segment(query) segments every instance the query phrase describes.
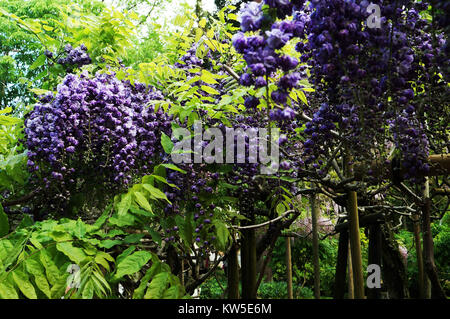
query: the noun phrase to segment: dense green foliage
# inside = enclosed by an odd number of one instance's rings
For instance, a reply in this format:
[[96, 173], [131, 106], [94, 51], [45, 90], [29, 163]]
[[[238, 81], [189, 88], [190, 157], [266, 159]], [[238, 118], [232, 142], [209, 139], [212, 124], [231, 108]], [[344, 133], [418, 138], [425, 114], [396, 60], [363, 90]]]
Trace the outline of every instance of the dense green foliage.
[[[377, 90], [382, 71], [374, 71], [374, 79], [367, 79], [365, 69], [356, 71], [363, 80], [354, 78], [335, 83], [327, 73], [335, 66], [312, 67], [335, 57], [324, 54], [342, 43], [301, 51], [308, 43], [330, 41], [330, 29], [318, 35], [304, 25], [282, 37], [279, 32], [302, 20], [306, 11], [291, 18], [292, 1], [265, 1], [243, 20], [238, 19], [239, 6], [247, 1], [215, 0], [217, 10], [211, 13], [178, 1], [118, 0], [108, 4], [102, 1], [0, 0], [0, 299], [89, 299], [96, 298], [127, 299], [190, 298], [199, 287], [199, 298], [227, 298], [227, 274], [219, 267], [228, 261], [233, 243], [241, 247], [249, 235], [245, 227], [256, 224], [257, 273], [266, 260], [268, 271], [255, 291], [258, 298], [288, 298], [285, 234], [294, 237], [291, 250], [294, 299], [314, 298], [314, 269], [310, 193], [319, 194], [319, 260], [322, 297], [330, 298], [334, 293], [339, 237], [334, 227], [349, 220], [345, 210], [349, 191], [357, 191], [361, 218], [373, 213], [382, 213], [383, 224], [396, 239], [389, 242], [393, 256], [406, 259], [403, 270], [411, 297], [419, 297], [417, 260], [413, 230], [413, 218], [422, 214], [423, 177], [402, 178], [398, 161], [405, 155], [413, 176], [426, 166], [424, 155], [448, 151], [449, 108], [446, 99], [445, 61], [433, 70], [425, 68], [426, 55], [417, 53], [416, 69], [407, 81], [414, 89], [397, 92], [391, 87], [373, 97], [377, 101], [351, 108], [332, 99], [352, 99], [349, 89]], [[169, 135], [182, 127], [193, 137], [199, 121], [207, 128], [217, 129], [262, 127], [282, 130], [280, 136], [267, 133], [264, 140], [282, 145], [280, 169], [274, 174], [262, 174], [259, 166], [247, 163], [173, 163], [177, 138]], [[448, 196], [432, 193], [432, 232], [435, 261], [441, 286], [450, 295], [450, 220]], [[414, 121], [406, 118], [401, 94], [415, 97], [422, 108]], [[374, 156], [387, 163], [393, 177], [373, 176], [371, 167]], [[368, 266], [369, 235], [367, 228], [360, 228], [363, 270]], [[348, 176], [349, 155], [353, 155], [366, 174], [361, 180]], [[419, 13], [427, 21], [438, 21], [441, 7], [429, 6]], [[426, 182], [433, 188], [448, 189], [448, 177], [441, 175]], [[443, 46], [442, 26], [434, 26], [431, 44]], [[360, 60], [378, 58], [378, 48], [369, 47]], [[175, 8], [183, 9], [167, 21], [161, 16]], [[419, 131], [425, 147], [412, 142]], [[417, 52], [419, 47], [408, 32], [408, 40]], [[393, 51], [398, 59], [408, 50]], [[266, 20], [254, 21], [262, 11]], [[382, 114], [383, 102], [391, 111]], [[413, 146], [402, 148], [408, 140]]]

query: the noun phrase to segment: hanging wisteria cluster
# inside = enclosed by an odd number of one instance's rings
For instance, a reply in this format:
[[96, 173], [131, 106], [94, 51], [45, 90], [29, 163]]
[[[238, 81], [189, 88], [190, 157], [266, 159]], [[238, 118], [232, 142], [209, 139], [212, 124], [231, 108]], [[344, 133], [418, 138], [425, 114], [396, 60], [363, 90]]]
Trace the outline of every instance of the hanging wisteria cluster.
[[[300, 79], [306, 77], [301, 71], [295, 70], [299, 62], [295, 57], [278, 53], [277, 51], [281, 49], [286, 45], [288, 41], [295, 37], [300, 37], [304, 31], [305, 21], [291, 20], [285, 20], [277, 23], [270, 14], [283, 18], [292, 10], [292, 5], [290, 1], [267, 1], [271, 10], [266, 10], [269, 12], [263, 12], [262, 5], [255, 2], [245, 4], [240, 16], [242, 32], [236, 33], [233, 37], [233, 44], [237, 51], [242, 54], [248, 66], [245, 68], [240, 80], [241, 84], [247, 86], [253, 85], [258, 88], [268, 86], [268, 77], [273, 77], [278, 70], [284, 72], [284, 75], [280, 77], [277, 83], [278, 89], [271, 92], [271, 97], [274, 102], [282, 105], [286, 105], [289, 92], [294, 88], [298, 87]], [[287, 106], [284, 111], [278, 110], [272, 112], [271, 117], [273, 120], [278, 119], [294, 119], [294, 114], [293, 109]], [[247, 36], [243, 33], [248, 31], [259, 32], [255, 35]], [[303, 1], [295, 1], [299, 4]]]
[[[271, 120], [294, 119], [296, 114], [288, 105], [289, 91], [296, 88], [305, 68], [300, 62], [307, 63], [310, 72], [309, 81], [314, 85], [316, 93], [309, 96], [321, 106], [317, 109], [311, 108], [305, 111], [312, 115], [312, 121], [307, 123], [304, 132], [308, 137], [303, 145], [303, 157], [306, 164], [310, 164], [320, 175], [327, 174], [324, 170], [325, 159], [330, 155], [329, 150], [342, 143], [357, 160], [366, 160], [382, 154], [387, 141], [392, 138], [403, 159], [402, 164], [407, 173], [404, 177], [414, 182], [421, 178], [414, 178], [429, 169], [426, 163], [429, 147], [420, 118], [424, 111], [432, 112], [433, 105], [423, 105], [420, 94], [423, 90], [420, 85], [413, 86], [413, 82], [437, 75], [437, 71], [426, 68], [432, 64], [443, 65], [448, 62], [443, 58], [447, 40], [439, 33], [433, 42], [431, 23], [419, 14], [427, 8], [427, 3], [404, 0], [400, 1], [335, 0], [311, 1], [266, 0], [259, 4], [254, 2], [245, 5], [241, 13], [241, 28], [243, 32], [252, 32], [248, 36], [241, 32], [232, 37], [234, 46], [243, 56], [248, 65], [241, 77], [241, 85], [266, 86], [268, 77], [274, 77], [277, 71], [282, 74], [276, 82], [277, 90], [272, 91], [271, 98], [274, 103], [284, 108], [271, 111]], [[301, 54], [300, 61], [293, 57], [282, 55], [281, 50], [287, 42], [296, 39], [296, 50]], [[370, 27], [367, 22], [373, 12], [367, 9], [371, 3], [379, 6], [381, 13], [379, 17], [380, 27]], [[248, 104], [257, 104], [252, 98]]]
[[56, 188], [63, 194], [62, 190], [74, 189], [85, 180], [94, 179], [105, 187], [112, 189], [124, 189], [132, 180], [134, 173], [148, 171], [153, 160], [162, 150], [160, 142], [161, 131], [170, 134], [171, 118], [160, 109], [156, 113], [152, 106], [147, 107], [148, 101], [162, 99], [161, 93], [153, 88], [138, 83], [133, 86], [128, 82], [119, 81], [114, 74], [96, 74], [93, 78], [85, 72], [79, 76], [68, 74], [59, 86], [56, 96], [48, 95], [43, 97], [26, 119], [25, 126], [26, 142], [28, 149], [28, 165], [31, 171], [43, 178], [44, 186], [48, 189]]
[[[84, 65], [89, 65], [92, 61], [87, 51], [87, 47], [83, 44], [75, 48], [68, 44], [64, 47], [64, 52], [61, 52], [63, 56], [58, 58], [57, 63], [63, 65], [67, 67], [81, 67]], [[50, 52], [46, 50], [46, 56], [51, 57], [54, 55]]]
[[[378, 146], [383, 148], [386, 136], [385, 128], [389, 128], [397, 148], [401, 151], [404, 167], [409, 172], [404, 176], [414, 182], [420, 180], [415, 178], [419, 173], [427, 171], [426, 159], [428, 155], [428, 143], [417, 117], [420, 112], [412, 83], [418, 76], [421, 59], [431, 59], [431, 56], [420, 57], [414, 49], [414, 42], [417, 36], [414, 32], [416, 24], [426, 24], [425, 20], [420, 18], [419, 11], [426, 8], [426, 4], [412, 1], [328, 1], [312, 1], [310, 10], [312, 10], [311, 19], [307, 29], [308, 43], [304, 44], [300, 42], [296, 49], [303, 54], [311, 66], [311, 80], [318, 90], [325, 92], [330, 106], [324, 106], [313, 116], [318, 125], [312, 125], [306, 132], [311, 134], [310, 145], [323, 145], [324, 140], [329, 140], [329, 130], [334, 128], [331, 122], [325, 123], [327, 118], [337, 122], [339, 130], [346, 138], [348, 143], [360, 146], [353, 148], [355, 155], [362, 159], [372, 157]], [[370, 3], [378, 4], [381, 9], [380, 28], [367, 27], [366, 22], [370, 14], [367, 9]], [[316, 148], [317, 153], [325, 155], [323, 147]], [[424, 38], [430, 35], [422, 34]], [[323, 126], [328, 125], [328, 130]]]

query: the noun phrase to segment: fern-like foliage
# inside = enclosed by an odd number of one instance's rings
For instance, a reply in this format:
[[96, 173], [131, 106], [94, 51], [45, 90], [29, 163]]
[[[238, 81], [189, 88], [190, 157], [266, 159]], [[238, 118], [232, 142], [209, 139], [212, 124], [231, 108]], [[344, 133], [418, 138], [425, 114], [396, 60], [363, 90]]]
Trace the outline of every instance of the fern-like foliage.
[[[153, 178], [146, 176], [141, 184], [134, 185], [127, 193], [116, 197], [115, 202], [109, 205], [94, 224], [88, 224], [79, 219], [47, 220], [34, 223], [29, 217], [25, 217], [19, 226], [12, 232], [0, 239], [0, 299], [28, 298], [33, 299], [54, 299], [69, 298], [73, 299], [110, 298], [184, 298], [186, 293], [178, 278], [172, 274], [169, 266], [160, 260], [156, 254], [142, 244], [145, 236], [153, 237], [150, 233], [134, 232], [133, 229], [143, 229], [142, 225], [151, 225], [155, 215], [151, 212], [153, 203], [158, 200], [167, 200], [153, 182]], [[149, 242], [155, 244], [154, 238], [148, 238]]]

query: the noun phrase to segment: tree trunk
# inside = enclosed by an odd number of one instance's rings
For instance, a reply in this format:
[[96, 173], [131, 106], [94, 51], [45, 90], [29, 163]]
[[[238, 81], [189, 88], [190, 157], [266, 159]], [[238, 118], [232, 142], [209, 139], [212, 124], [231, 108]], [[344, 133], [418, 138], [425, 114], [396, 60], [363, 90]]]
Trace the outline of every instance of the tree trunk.
[[[369, 227], [369, 249], [368, 264], [375, 264], [381, 267], [382, 257], [381, 244], [382, 246], [381, 237], [381, 230], [379, 224], [374, 224]], [[381, 299], [381, 288], [369, 288], [367, 295], [368, 299]]]
[[286, 267], [287, 283], [287, 287], [288, 299], [293, 299], [292, 279], [292, 270], [291, 251], [291, 240], [290, 236], [285, 238], [286, 244]]
[[346, 272], [347, 268], [348, 250], [348, 232], [345, 230], [340, 232], [339, 239], [337, 261], [335, 277], [334, 292], [334, 299], [344, 299], [345, 294]]
[[426, 299], [426, 295], [425, 286], [426, 275], [424, 272], [423, 256], [422, 252], [421, 243], [419, 218], [418, 218], [414, 220], [414, 237], [416, 252], [417, 259], [418, 275], [419, 298], [424, 299]]
[[249, 287], [248, 280], [249, 276], [248, 275], [249, 263], [248, 259], [249, 255], [248, 250], [248, 239], [247, 230], [243, 229], [245, 230], [242, 230], [241, 243], [241, 280], [242, 294], [241, 298], [243, 299], [247, 297], [249, 295], [248, 290], [248, 285]]
[[228, 281], [228, 299], [239, 299], [239, 274], [238, 251], [238, 247], [236, 243], [233, 243], [233, 246], [230, 251], [228, 258], [228, 271], [227, 275]]
[[320, 299], [320, 272], [319, 249], [319, 242], [318, 225], [319, 211], [319, 207], [316, 195], [314, 193], [311, 197], [311, 206], [312, 228], [312, 234], [313, 254], [314, 276], [314, 293], [315, 299]]
[[242, 238], [241, 261], [242, 265], [242, 299], [256, 299], [256, 268], [256, 242], [255, 233], [254, 229], [245, 229], [242, 233], [243, 237]]
[[387, 222], [381, 227], [382, 237], [381, 235], [382, 243], [382, 275], [389, 294], [389, 299], [400, 299], [409, 298], [409, 293], [407, 285], [407, 281], [406, 268], [399, 251], [397, 242], [395, 240]]

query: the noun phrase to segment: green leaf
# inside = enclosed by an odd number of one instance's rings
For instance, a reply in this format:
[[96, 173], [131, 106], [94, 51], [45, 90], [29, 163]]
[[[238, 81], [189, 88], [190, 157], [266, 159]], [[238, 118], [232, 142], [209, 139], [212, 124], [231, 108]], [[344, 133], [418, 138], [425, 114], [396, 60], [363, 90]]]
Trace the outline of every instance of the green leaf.
[[82, 298], [85, 299], [91, 299], [93, 298], [94, 290], [94, 286], [92, 281], [90, 280], [88, 280], [86, 284], [83, 288], [84, 288], [82, 292]]
[[35, 290], [33, 286], [30, 282], [29, 277], [24, 273], [17, 269], [16, 270], [12, 272], [13, 279], [17, 286], [20, 290], [27, 298], [32, 299], [37, 299], [36, 291]]
[[6, 107], [6, 108], [0, 110], [0, 114], [6, 114], [11, 112], [14, 110], [10, 107]]
[[56, 248], [63, 253], [71, 260], [77, 264], [80, 265], [87, 256], [81, 248], [75, 247], [69, 242], [59, 242], [61, 243], [57, 243]]
[[60, 276], [60, 272], [53, 260], [50, 256], [48, 252], [44, 250], [40, 250], [39, 258], [41, 262], [45, 269], [46, 277], [50, 283], [52, 285], [56, 285], [58, 281]]
[[191, 245], [193, 241], [193, 236], [192, 225], [190, 221], [190, 219], [192, 215], [192, 213], [188, 213], [184, 218], [179, 215], [176, 215], [175, 220], [176, 223], [179, 228], [179, 233], [182, 239], [189, 245]]
[[213, 88], [208, 86], [203, 85], [202, 84], [201, 89], [207, 93], [208, 93], [212, 95], [217, 95], [221, 93], [219, 92]]
[[96, 229], [100, 229], [105, 223], [109, 216], [111, 205], [108, 205], [108, 206], [104, 211], [102, 214], [96, 221], [93, 225], [93, 230]]
[[45, 270], [42, 264], [33, 258], [29, 258], [25, 260], [25, 265], [27, 272], [33, 275], [43, 275], [45, 271]]
[[68, 273], [64, 273], [62, 276], [58, 277], [58, 279], [52, 287], [51, 289], [51, 293], [52, 299], [59, 299], [64, 295], [67, 284], [67, 279], [69, 275]]
[[156, 231], [150, 227], [145, 227], [148, 231], [151, 236], [153, 241], [154, 241], [160, 245], [161, 245], [162, 239], [160, 234]]
[[144, 276], [141, 280], [139, 287], [134, 290], [133, 295], [133, 299], [142, 299], [144, 296], [145, 290], [147, 287], [149, 280], [155, 276], [155, 274], [160, 273], [162, 269], [161, 264], [161, 262], [157, 261], [152, 264], [151, 268], [147, 270], [146, 274]]
[[9, 280], [5, 280], [0, 282], [0, 299], [19, 299], [19, 297], [13, 284], [8, 281]]
[[126, 275], [130, 275], [135, 273], [141, 269], [151, 258], [151, 253], [146, 251], [138, 251], [127, 257], [122, 260], [117, 266], [117, 271], [114, 277], [117, 279], [121, 278]]
[[128, 256], [134, 251], [135, 251], [136, 247], [135, 246], [131, 246], [125, 250], [118, 256], [117, 256], [116, 260], [116, 264], [117, 264], [121, 263], [123, 259], [124, 259]]
[[109, 273], [110, 267], [108, 261], [114, 262], [114, 258], [110, 255], [107, 253], [100, 251], [98, 251], [94, 259], [96, 263], [102, 265]]
[[96, 295], [99, 296], [105, 296], [108, 294], [105, 290], [104, 288], [106, 288], [110, 294], [111, 290], [111, 288], [106, 280], [102, 274], [98, 271], [94, 271], [93, 275], [92, 280], [95, 285], [94, 286]]
[[41, 263], [36, 260], [37, 259], [32, 258], [28, 258], [25, 262], [25, 265], [27, 272], [33, 275], [35, 280], [36, 285], [50, 300], [51, 296], [51, 293], [49, 284], [44, 274], [45, 270]]
[[218, 82], [216, 81], [211, 73], [205, 70], [202, 72], [201, 79], [202, 81], [208, 84], [217, 84]]
[[114, 240], [109, 239], [101, 241], [99, 247], [103, 248], [110, 249], [116, 245], [122, 244], [124, 242], [121, 240]]
[[132, 206], [130, 209], [130, 213], [131, 212], [134, 214], [147, 217], [153, 217], [156, 215], [152, 212], [151, 212], [141, 209]]
[[8, 116], [0, 115], [0, 125], [4, 125], [9, 126], [17, 124], [23, 121], [21, 119], [10, 116]]
[[214, 224], [216, 228], [217, 239], [219, 244], [219, 248], [221, 249], [225, 249], [227, 245], [229, 238], [230, 235], [228, 230], [226, 226], [223, 221], [217, 220], [214, 223]]
[[206, 20], [207, 19], [203, 18], [198, 22], [200, 23], [198, 23], [201, 28], [204, 28], [206, 25]]
[[304, 104], [308, 105], [307, 99], [306, 96], [303, 91], [297, 91], [297, 94], [300, 99]]
[[72, 236], [68, 233], [65, 231], [59, 230], [55, 230], [51, 232], [50, 231], [49, 236], [57, 242], [62, 242], [72, 240]]
[[160, 176], [156, 175], [151, 175], [150, 177], [155, 179], [172, 187], [175, 188], [179, 189], [179, 187], [174, 184], [167, 182], [168, 181], [164, 178]]
[[182, 295], [180, 291], [180, 287], [178, 285], [176, 286], [172, 286], [163, 293], [162, 299], [179, 299]]
[[24, 216], [20, 223], [17, 227], [16, 229], [20, 229], [32, 226], [34, 223], [30, 216], [28, 215], [24, 215]]
[[161, 145], [162, 145], [164, 150], [167, 154], [171, 154], [172, 150], [174, 146], [174, 145], [169, 136], [168, 136], [163, 132], [162, 131], [161, 138]]
[[4, 211], [2, 206], [0, 203], [0, 237], [2, 237], [8, 234], [9, 232], [9, 224], [8, 217]]
[[52, 92], [52, 91], [36, 88], [31, 88], [30, 91], [39, 96], [40, 95], [45, 95]]
[[167, 197], [162, 191], [155, 187], [149, 184], [142, 184], [143, 187], [149, 192], [152, 197], [159, 199], [163, 199], [170, 203], [170, 202]]
[[146, 235], [144, 234], [131, 234], [127, 236], [126, 236], [124, 240], [123, 241], [128, 244], [136, 243], [140, 242], [140, 240]]
[[[153, 212], [150, 204], [145, 197], [141, 192], [134, 192], [134, 193], [136, 200], [136, 201], [140, 206], [148, 211]], [[151, 186], [150, 184], [149, 186]]]
[[162, 273], [157, 274], [154, 278], [149, 285], [146, 293], [144, 297], [144, 299], [161, 299], [165, 290], [167, 289], [168, 281], [169, 277], [169, 273], [165, 272], [160, 272]]
[[121, 200], [117, 207], [119, 216], [125, 215], [128, 211], [132, 203], [132, 197], [130, 193], [123, 195]]
[[279, 215], [283, 214], [286, 210], [285, 205], [282, 203], [278, 203], [277, 207], [276, 205], [276, 210]]
[[117, 215], [118, 216], [112, 216], [109, 220], [110, 223], [114, 225], [116, 225], [120, 227], [126, 226], [130, 226], [134, 224], [135, 222], [135, 217], [131, 214], [125, 214], [121, 216]]
[[0, 240], [0, 263], [1, 263], [6, 260], [8, 256], [14, 249], [14, 247], [10, 240], [4, 239], [2, 240]]
[[86, 227], [84, 223], [83, 223], [81, 219], [78, 219], [75, 225], [74, 234], [76, 237], [80, 239], [83, 238], [86, 233]]
[[172, 164], [161, 164], [159, 165], [172, 170], [178, 171], [184, 174], [187, 172], [177, 167], [176, 165]]
[[43, 54], [39, 56], [33, 63], [29, 68], [31, 70], [33, 70], [43, 65], [46, 59], [46, 56]]

